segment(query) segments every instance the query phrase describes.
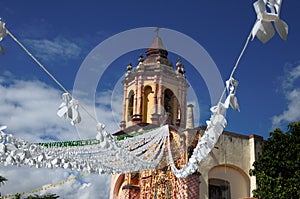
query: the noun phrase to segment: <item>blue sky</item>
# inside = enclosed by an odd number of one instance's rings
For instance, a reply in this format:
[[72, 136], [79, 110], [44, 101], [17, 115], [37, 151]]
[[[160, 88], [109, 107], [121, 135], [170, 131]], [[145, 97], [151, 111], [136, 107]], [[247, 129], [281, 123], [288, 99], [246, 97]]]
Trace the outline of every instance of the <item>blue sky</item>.
[[[182, 33], [197, 41], [209, 54], [217, 66], [224, 80], [229, 77], [232, 68], [256, 19], [256, 15], [252, 5], [254, 1], [239, 1], [235, 0], [221, 1], [189, 1], [189, 3], [181, 1], [88, 1], [84, 2], [70, 1], [34, 1], [30, 0], [25, 3], [16, 1], [0, 1], [0, 17], [6, 22], [6, 26], [63, 84], [68, 90], [72, 90], [76, 75], [82, 63], [89, 54], [98, 44], [114, 35], [127, 30], [144, 27], [158, 27], [171, 29]], [[300, 37], [299, 12], [300, 2], [296, 0], [283, 1], [281, 13], [281, 18], [289, 24], [289, 33], [287, 41], [282, 41], [277, 34], [266, 44], [262, 44], [258, 39], [254, 39], [249, 45], [241, 61], [235, 77], [239, 81], [238, 96], [241, 112], [229, 111], [227, 115], [228, 125], [226, 130], [247, 135], [256, 134], [267, 137], [274, 127], [280, 127], [285, 131], [289, 122], [300, 119], [300, 81], [300, 56], [299, 51]], [[0, 71], [1, 95], [0, 124], [6, 124], [11, 132], [24, 139], [39, 140], [53, 136], [53, 140], [65, 140], [78, 138], [74, 128], [56, 116], [56, 108], [60, 103], [59, 97], [62, 92], [54, 83], [24, 52], [11, 38], [7, 37], [0, 43], [6, 49], [6, 54], [0, 57]], [[126, 65], [130, 62], [137, 63], [137, 58], [144, 48], [122, 56], [109, 66], [102, 80], [106, 83], [99, 90], [97, 101], [100, 115], [105, 115], [102, 121], [106, 124], [115, 119], [108, 107], [112, 101], [119, 108], [117, 101], [111, 100], [112, 89], [117, 81], [125, 72]], [[193, 87], [198, 84], [201, 91], [196, 94], [201, 97], [198, 102], [201, 110], [200, 124], [204, 125], [205, 120], [209, 118], [209, 110], [210, 104], [208, 91], [202, 79], [190, 72], [192, 67], [185, 63], [188, 79]], [[171, 55], [172, 62], [176, 63], [177, 55]], [[153, 38], [144, 38], [150, 41], [156, 36], [153, 31]], [[113, 132], [115, 125], [109, 128]]]

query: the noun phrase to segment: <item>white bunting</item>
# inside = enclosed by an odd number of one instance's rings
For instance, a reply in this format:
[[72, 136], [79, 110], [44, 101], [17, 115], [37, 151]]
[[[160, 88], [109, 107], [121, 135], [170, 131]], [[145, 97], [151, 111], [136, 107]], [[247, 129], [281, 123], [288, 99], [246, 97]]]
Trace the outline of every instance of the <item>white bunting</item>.
[[230, 106], [233, 110], [237, 110], [240, 111], [239, 106], [237, 99], [235, 95], [236, 95], [237, 85], [238, 87], [238, 80], [237, 82], [234, 78], [230, 78], [230, 79], [226, 81], [226, 87], [228, 92], [229, 90], [229, 93], [224, 103], [224, 105], [227, 109]]
[[72, 125], [74, 125], [78, 123], [80, 123], [81, 119], [78, 108], [78, 101], [73, 98], [72, 100], [69, 93], [65, 93], [61, 95], [63, 96], [62, 97], [63, 101], [61, 105], [60, 105], [58, 109], [57, 114], [60, 117], [64, 117], [62, 118], [68, 119], [70, 120]]
[[[48, 148], [46, 143], [35, 144], [18, 139], [13, 136], [2, 132], [7, 126], [0, 126], [0, 163], [7, 165], [26, 165], [38, 167], [73, 169], [102, 174], [103, 173], [111, 174], [136, 172], [140, 170], [155, 169], [162, 159], [167, 147], [169, 157], [165, 159], [168, 160], [172, 170], [177, 177], [182, 178], [194, 173], [199, 167], [200, 163], [204, 161], [215, 145], [227, 124], [226, 116], [226, 110], [230, 107], [239, 110], [236, 93], [238, 82], [232, 78], [240, 60], [248, 44], [250, 39], [256, 36], [264, 43], [273, 37], [274, 33], [273, 22], [277, 31], [282, 39], [286, 39], [288, 32], [288, 27], [286, 23], [279, 18], [280, 11], [282, 0], [259, 0], [253, 4], [258, 17], [228, 81], [226, 81], [226, 86], [218, 104], [210, 109], [212, 113], [210, 119], [207, 123], [208, 127], [205, 131], [203, 136], [199, 139], [191, 157], [183, 168], [179, 169], [176, 168], [171, 149], [171, 142], [169, 126], [165, 125], [148, 131], [137, 132], [129, 136], [126, 134], [122, 135], [124, 139], [118, 140], [106, 131], [104, 124], [98, 123], [96, 139], [88, 140], [83, 140], [66, 143], [51, 143]], [[71, 96], [68, 92], [45, 68], [5, 27], [5, 23], [0, 20], [0, 42], [8, 33], [42, 69], [66, 92], [62, 96], [63, 101], [58, 110], [57, 115], [66, 119], [70, 120], [72, 125], [80, 122], [81, 118], [78, 109], [78, 101]], [[227, 99], [222, 103], [223, 96], [226, 92], [226, 88], [229, 93]], [[269, 12], [267, 12], [266, 6], [268, 6]], [[59, 184], [53, 184], [53, 187]]]
[[0, 40], [1, 42], [3, 38], [7, 35], [7, 31], [5, 27], [5, 23], [3, 21], [2, 22], [0, 18]]
[[[253, 40], [256, 35], [261, 42], [265, 43], [271, 39], [274, 35], [275, 33], [274, 29], [272, 25], [272, 22], [274, 22], [276, 30], [282, 39], [285, 40], [287, 39], [288, 29], [288, 25], [282, 20], [279, 17], [282, 0], [257, 0], [253, 5], [257, 14], [257, 19], [251, 32]], [[267, 12], [266, 6], [268, 6], [271, 12]]]

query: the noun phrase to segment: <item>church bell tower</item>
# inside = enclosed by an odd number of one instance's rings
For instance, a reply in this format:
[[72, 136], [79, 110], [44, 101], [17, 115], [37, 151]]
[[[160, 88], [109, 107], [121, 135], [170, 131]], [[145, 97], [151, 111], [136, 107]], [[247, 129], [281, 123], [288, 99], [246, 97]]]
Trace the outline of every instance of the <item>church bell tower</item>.
[[172, 63], [168, 58], [168, 51], [166, 50], [160, 37], [156, 35], [150, 48], [146, 50], [146, 59], [141, 55], [138, 60], [138, 64], [134, 69], [131, 63], [127, 66], [127, 71], [126, 76], [122, 83], [124, 87], [123, 114], [123, 118], [121, 124], [121, 129], [140, 123], [149, 123], [158, 125], [166, 123], [171, 125], [178, 126], [185, 128], [186, 124], [186, 112], [187, 90], [189, 86], [184, 76], [185, 70], [179, 59], [176, 64], [176, 68], [175, 70]]
[[[172, 63], [168, 58], [168, 51], [166, 50], [160, 37], [156, 36], [151, 45], [145, 52], [146, 56], [140, 55], [138, 63], [135, 67], [130, 63], [127, 67], [127, 71], [124, 80], [122, 81], [124, 88], [123, 111], [123, 117], [120, 125], [121, 130], [113, 134], [115, 136], [121, 136], [144, 132], [165, 124], [169, 124], [169, 131], [171, 138], [172, 146], [181, 146], [175, 149], [178, 157], [175, 163], [179, 168], [185, 164], [188, 154], [185, 148], [186, 135], [176, 131], [180, 128], [191, 128], [190, 116], [187, 120], [187, 90], [189, 86], [185, 77], [185, 69], [179, 58], [175, 68]], [[136, 173], [132, 173], [113, 175], [111, 179], [111, 184], [110, 199], [150, 199], [154, 198], [158, 199], [185, 198], [193, 198], [198, 199], [199, 191], [199, 174], [191, 175], [184, 179], [178, 179], [172, 173], [169, 165], [162, 163], [160, 167], [156, 170], [143, 170]]]

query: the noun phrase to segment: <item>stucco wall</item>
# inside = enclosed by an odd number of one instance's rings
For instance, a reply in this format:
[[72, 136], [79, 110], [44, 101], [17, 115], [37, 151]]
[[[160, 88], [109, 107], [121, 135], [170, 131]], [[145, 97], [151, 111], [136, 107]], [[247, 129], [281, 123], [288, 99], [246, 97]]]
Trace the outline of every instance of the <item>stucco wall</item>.
[[252, 195], [252, 191], [255, 187], [255, 178], [249, 177], [249, 171], [252, 167], [252, 165], [257, 155], [261, 149], [262, 141], [262, 137], [252, 136], [245, 136], [227, 132], [222, 134], [219, 139], [216, 145], [205, 162], [203, 162], [199, 169], [201, 174], [200, 181], [200, 199], [208, 199], [208, 184], [210, 178], [215, 178], [225, 180], [230, 183], [231, 191], [231, 198], [233, 199], [251, 197]]

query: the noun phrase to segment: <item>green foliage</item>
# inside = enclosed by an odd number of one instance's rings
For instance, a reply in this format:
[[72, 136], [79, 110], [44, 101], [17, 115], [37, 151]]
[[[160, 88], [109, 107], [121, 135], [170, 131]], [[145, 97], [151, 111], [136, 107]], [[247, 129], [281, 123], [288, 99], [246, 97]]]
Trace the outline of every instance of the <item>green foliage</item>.
[[31, 196], [26, 197], [25, 199], [56, 199], [60, 197], [55, 194], [46, 194], [48, 195], [41, 196], [37, 195]]
[[144, 134], [149, 132], [150, 131], [157, 129], [158, 128], [154, 128], [154, 129], [145, 130], [140, 132], [138, 132], [131, 134], [125, 134], [117, 136], [117, 139], [118, 141], [123, 140], [127, 138], [129, 138]]
[[64, 147], [81, 146], [92, 145], [99, 144], [100, 142], [99, 140], [93, 139], [90, 139], [86, 140], [80, 140], [74, 141], [58, 142], [41, 143], [37, 143], [38, 145], [49, 148], [52, 147]]
[[253, 191], [254, 195], [259, 198], [264, 199], [270, 199], [268, 198], [277, 199], [300, 199], [300, 121], [298, 122], [290, 123], [287, 133], [282, 132], [279, 128], [270, 133], [270, 137], [265, 141], [263, 149], [262, 154], [259, 158], [253, 165], [254, 169], [249, 171], [251, 176], [256, 176], [257, 184], [257, 189]]
[[[36, 195], [31, 195], [23, 199], [56, 199], [60, 197], [55, 194], [49, 194], [40, 196], [35, 194]], [[21, 195], [20, 194], [16, 194], [14, 199], [21, 199]]]

